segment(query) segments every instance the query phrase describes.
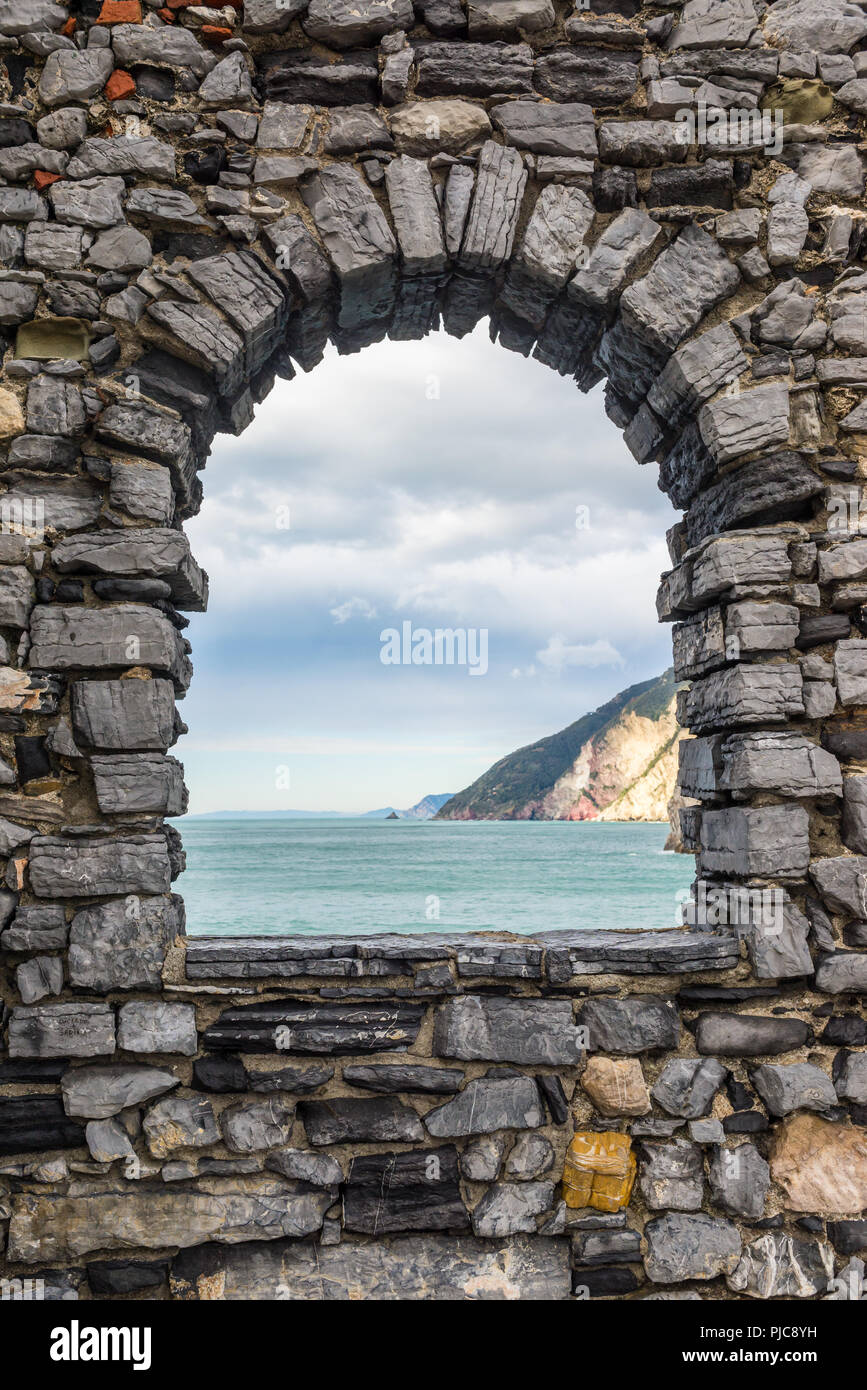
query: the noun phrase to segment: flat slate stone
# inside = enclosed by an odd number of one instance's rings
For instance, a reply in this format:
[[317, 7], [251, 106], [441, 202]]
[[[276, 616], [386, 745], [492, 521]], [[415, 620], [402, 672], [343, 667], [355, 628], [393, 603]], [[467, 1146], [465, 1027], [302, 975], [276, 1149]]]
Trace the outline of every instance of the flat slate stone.
[[0, 1098], [0, 1156], [46, 1150], [83, 1148], [85, 1144], [84, 1127], [66, 1114], [60, 1096], [40, 1095]]
[[577, 1014], [578, 1023], [588, 1032], [588, 1050], [592, 1052], [611, 1052], [630, 1055], [642, 1052], [677, 1048], [680, 1036], [680, 1022], [677, 1008], [673, 1000], [659, 996], [648, 994], [629, 997], [623, 1000], [605, 999], [591, 999], [582, 1003]]
[[377, 1052], [408, 1048], [416, 1039], [424, 1012], [423, 1006], [401, 1002], [390, 1005], [340, 1004], [313, 1004], [298, 1000], [277, 1001], [236, 1007], [227, 1011], [203, 1033], [203, 1045], [207, 1048], [240, 1052], [356, 1053]]
[[423, 1139], [424, 1132], [416, 1112], [395, 1098], [360, 1099], [340, 1097], [325, 1101], [302, 1101], [297, 1108], [309, 1141], [316, 1145], [360, 1141], [411, 1142]]
[[409, 1235], [373, 1242], [346, 1237], [336, 1247], [284, 1241], [275, 1244], [226, 1247], [207, 1244], [174, 1258], [171, 1278], [173, 1297], [190, 1299], [211, 1298], [216, 1287], [225, 1299], [273, 1300], [280, 1285], [295, 1301], [398, 1300], [450, 1301], [473, 1300], [564, 1300], [570, 1297], [569, 1245], [567, 1239], [517, 1237], [500, 1241], [448, 1235]]
[[569, 1000], [506, 999], [494, 996], [468, 996], [447, 1001], [438, 1011], [435, 1019], [433, 1048], [436, 1055], [464, 1060], [485, 1060], [550, 1065], [576, 1065], [582, 1054]]
[[347, 1231], [378, 1236], [392, 1232], [417, 1230], [461, 1232], [469, 1229], [469, 1218], [460, 1193], [457, 1152], [453, 1145], [440, 1148], [361, 1156], [353, 1160], [344, 1188], [343, 1201], [344, 1226]]
[[491, 1133], [503, 1129], [536, 1129], [545, 1123], [545, 1115], [537, 1085], [533, 1078], [516, 1074], [501, 1076], [489, 1074], [470, 1081], [459, 1095], [442, 1105], [428, 1111], [424, 1118], [426, 1129], [436, 1137], [458, 1137]]

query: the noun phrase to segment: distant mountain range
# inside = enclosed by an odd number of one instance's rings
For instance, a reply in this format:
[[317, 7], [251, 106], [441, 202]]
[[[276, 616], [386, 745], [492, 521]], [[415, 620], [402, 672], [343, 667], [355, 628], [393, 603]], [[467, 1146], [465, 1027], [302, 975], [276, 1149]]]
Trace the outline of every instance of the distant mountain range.
[[[338, 811], [280, 810], [244, 811], [226, 810], [185, 816], [184, 820], [199, 819], [217, 819], [232, 820], [246, 818], [296, 818], [300, 819], [319, 818], [323, 819], [356, 818], [359, 813]], [[451, 797], [452, 793], [428, 795], [410, 808], [399, 809], [389, 806], [361, 814], [363, 818], [384, 819], [391, 817], [398, 819], [427, 820], [433, 818], [437, 812]]]
[[657, 678], [632, 686], [563, 730], [504, 757], [466, 789], [452, 797], [438, 813], [437, 820], [558, 820], [667, 821], [673, 808], [677, 763], [677, 744], [684, 734], [675, 721], [676, 685], [672, 668]]
[[365, 818], [385, 818], [394, 817], [398, 819], [426, 820], [431, 819], [439, 812], [442, 807], [452, 799], [453, 794], [431, 794], [423, 798], [413, 806], [404, 810], [388, 807], [365, 813]]

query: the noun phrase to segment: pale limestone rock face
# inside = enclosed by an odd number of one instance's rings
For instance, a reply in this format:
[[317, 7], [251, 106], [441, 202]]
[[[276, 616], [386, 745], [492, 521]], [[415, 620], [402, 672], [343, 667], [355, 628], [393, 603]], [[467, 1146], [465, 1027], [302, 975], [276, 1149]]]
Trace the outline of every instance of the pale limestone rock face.
[[4, 389], [0, 389], [0, 438], [8, 439], [22, 432], [25, 427], [24, 417], [20, 403], [14, 392]]
[[785, 1193], [784, 1205], [791, 1210], [814, 1213], [858, 1216], [867, 1204], [867, 1132], [846, 1125], [829, 1122], [813, 1115], [798, 1114], [782, 1123], [774, 1138], [770, 1161], [772, 1178]]
[[581, 1078], [581, 1086], [603, 1116], [645, 1115], [650, 1109], [650, 1100], [639, 1058], [622, 1058], [590, 1057]]
[[491, 124], [483, 108], [466, 101], [445, 99], [414, 102], [395, 107], [389, 114], [389, 120], [397, 148], [402, 152], [420, 154], [442, 151], [459, 153], [472, 143], [486, 139], [491, 133]]

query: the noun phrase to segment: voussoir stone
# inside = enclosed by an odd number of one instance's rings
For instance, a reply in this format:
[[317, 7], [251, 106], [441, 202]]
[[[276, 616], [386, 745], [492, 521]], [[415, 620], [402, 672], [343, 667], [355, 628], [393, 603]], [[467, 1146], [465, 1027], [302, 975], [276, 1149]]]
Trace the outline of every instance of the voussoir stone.
[[435, 1015], [433, 1051], [435, 1055], [463, 1060], [483, 1060], [547, 1065], [574, 1064], [580, 1060], [581, 1050], [578, 1032], [573, 1021], [571, 1004], [565, 1000], [506, 999], [493, 996], [468, 996], [447, 1001]]

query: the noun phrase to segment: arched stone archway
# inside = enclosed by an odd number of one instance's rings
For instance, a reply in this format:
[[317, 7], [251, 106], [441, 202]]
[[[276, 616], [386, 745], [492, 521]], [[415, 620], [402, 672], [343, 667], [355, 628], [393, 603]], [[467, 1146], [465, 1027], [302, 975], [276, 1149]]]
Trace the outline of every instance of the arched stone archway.
[[[7, 1279], [40, 1274], [85, 1296], [160, 1288], [169, 1260], [174, 1297], [235, 1296], [323, 1296], [319, 1270], [372, 1296], [462, 1297], [491, 1284], [508, 1297], [568, 1296], [571, 1280], [594, 1297], [713, 1286], [715, 1297], [819, 1296], [864, 1241], [857, 1219], [866, 1203], [867, 764], [867, 562], [860, 518], [867, 354], [864, 126], [867, 14], [842, 0], [689, 0], [685, 5], [596, 0], [572, 14], [546, 0], [249, 0], [220, 11], [126, 0], [0, 0], [5, 99], [0, 114], [0, 310], [4, 335], [0, 563], [0, 837], [8, 868], [2, 897], [6, 1050], [0, 1061], [0, 1191]], [[182, 768], [168, 753], [181, 727], [175, 704], [192, 675], [181, 612], [205, 607], [207, 586], [182, 532], [201, 499], [200, 471], [217, 430], [241, 432], [276, 378], [314, 367], [329, 339], [349, 353], [383, 336], [417, 338], [439, 323], [461, 335], [486, 316], [504, 347], [537, 357], [585, 389], [606, 378], [606, 407], [640, 464], [659, 463], [661, 485], [685, 517], [672, 531], [658, 609], [674, 625], [675, 672], [691, 686], [682, 694], [684, 833], [699, 857], [693, 920], [671, 933], [539, 933], [525, 942], [438, 938], [183, 940], [179, 837], [164, 821], [184, 808]], [[624, 1170], [619, 1198], [591, 1186], [607, 1162]], [[624, 1209], [624, 1229], [588, 1225], [605, 1206]], [[792, 1222], [805, 1210], [827, 1223], [809, 1239]], [[135, 1230], [141, 1247], [119, 1266], [106, 1263]], [[744, 1224], [780, 1210], [783, 1220], [761, 1236]], [[265, 1240], [275, 1255], [247, 1259], [245, 1243]]]

